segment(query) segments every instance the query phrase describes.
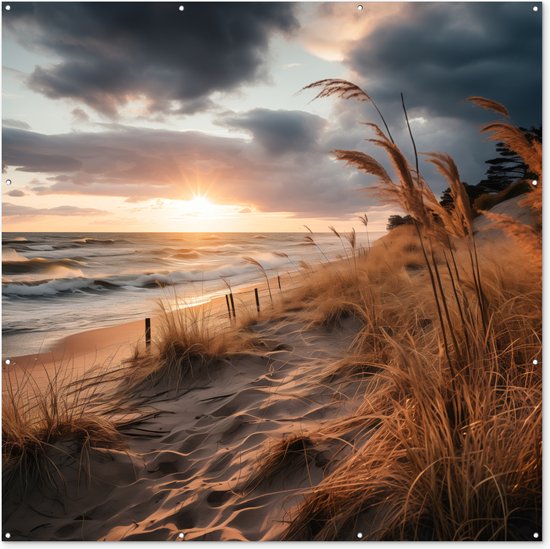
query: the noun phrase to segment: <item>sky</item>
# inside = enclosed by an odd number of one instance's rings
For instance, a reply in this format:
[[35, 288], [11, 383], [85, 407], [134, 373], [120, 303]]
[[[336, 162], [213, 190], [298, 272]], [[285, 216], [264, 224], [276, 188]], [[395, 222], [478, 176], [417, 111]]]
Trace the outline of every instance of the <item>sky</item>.
[[[380, 120], [370, 104], [331, 98], [312, 101], [316, 92], [301, 88], [323, 78], [345, 78], [363, 87], [376, 101], [389, 124], [394, 138], [408, 154], [411, 148], [401, 106], [400, 92], [404, 93], [411, 125], [420, 152], [444, 151], [455, 158], [463, 180], [476, 185], [485, 173], [484, 161], [494, 156], [494, 145], [479, 134], [479, 127], [493, 116], [465, 101], [471, 95], [485, 96], [507, 105], [514, 123], [528, 127], [542, 124], [542, 3], [502, 2], [363, 3], [361, 11], [356, 3], [216, 3], [212, 2], [98, 3], [11, 2], [2, 4], [2, 89], [3, 231], [276, 231], [326, 230], [331, 224], [342, 230], [360, 226], [357, 216], [367, 212], [372, 231], [382, 230], [395, 207], [378, 202], [372, 192], [373, 179], [333, 159], [332, 149], [359, 149], [382, 159], [367, 141], [371, 134], [363, 122]], [[437, 194], [447, 187], [424, 162], [421, 171]]]

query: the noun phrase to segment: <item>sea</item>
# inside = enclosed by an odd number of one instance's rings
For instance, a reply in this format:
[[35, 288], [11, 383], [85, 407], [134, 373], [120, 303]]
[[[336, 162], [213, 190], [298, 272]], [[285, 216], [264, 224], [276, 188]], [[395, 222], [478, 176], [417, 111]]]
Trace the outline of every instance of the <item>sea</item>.
[[[259, 268], [243, 259], [248, 256], [260, 263], [270, 277], [295, 272], [306, 264], [313, 265], [347, 256], [350, 244], [331, 233], [299, 233], [2, 233], [2, 356], [16, 356], [46, 351], [59, 339], [82, 331], [124, 323], [155, 315], [159, 309], [159, 300], [173, 300], [190, 305], [206, 302], [227, 292], [228, 283], [235, 292], [263, 278]], [[366, 248], [367, 234], [357, 233], [357, 248]], [[382, 234], [370, 233], [367, 238], [371, 242]], [[307, 240], [307, 236], [313, 237], [314, 244]]]

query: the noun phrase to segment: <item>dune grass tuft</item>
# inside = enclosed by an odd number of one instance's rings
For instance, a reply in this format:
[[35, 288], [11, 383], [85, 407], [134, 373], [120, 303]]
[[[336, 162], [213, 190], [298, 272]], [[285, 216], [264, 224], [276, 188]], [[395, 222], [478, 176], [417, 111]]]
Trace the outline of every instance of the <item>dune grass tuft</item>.
[[60, 467], [60, 460], [82, 468], [89, 462], [90, 451], [94, 448], [119, 448], [123, 446], [122, 438], [115, 422], [100, 408], [101, 400], [98, 394], [100, 384], [87, 386], [81, 382], [66, 383], [63, 372], [66, 365], [61, 365], [53, 375], [47, 376], [46, 386], [40, 388], [30, 374], [23, 380], [14, 381], [5, 377], [2, 404], [2, 444], [4, 480], [8, 489], [14, 486], [22, 493], [36, 484], [56, 486], [65, 479]]
[[[176, 301], [172, 306], [169, 302], [160, 302], [161, 317], [159, 333], [150, 350], [136, 349], [136, 353], [129, 361], [130, 368], [128, 381], [131, 390], [138, 390], [147, 386], [154, 386], [161, 383], [176, 390], [190, 385], [199, 380], [208, 380], [212, 373], [212, 367], [225, 361], [231, 356], [253, 352], [258, 343], [258, 339], [251, 330], [239, 329], [239, 325], [228, 327], [225, 322], [213, 315], [207, 306], [193, 307], [184, 307]], [[251, 319], [245, 318], [245, 323], [249, 324]]]

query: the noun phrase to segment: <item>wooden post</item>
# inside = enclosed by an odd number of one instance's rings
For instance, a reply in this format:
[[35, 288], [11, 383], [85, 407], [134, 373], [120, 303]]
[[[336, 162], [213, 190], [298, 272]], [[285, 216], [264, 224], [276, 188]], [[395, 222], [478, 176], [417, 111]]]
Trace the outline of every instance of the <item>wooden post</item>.
[[225, 295], [225, 296], [227, 308], [228, 310], [229, 319], [231, 320], [231, 310], [229, 300], [228, 294]]
[[233, 315], [233, 318], [236, 318], [236, 314], [234, 300], [232, 292], [231, 291], [229, 295], [230, 299], [231, 307]]
[[257, 310], [258, 314], [260, 311], [260, 306], [258, 290], [257, 288], [254, 289], [255, 295], [255, 297]]
[[145, 321], [145, 336], [146, 348], [149, 349], [151, 344], [151, 322], [150, 318], [146, 318]]
[[281, 290], [281, 282], [280, 275], [277, 276], [278, 281], [278, 285], [280, 292]]

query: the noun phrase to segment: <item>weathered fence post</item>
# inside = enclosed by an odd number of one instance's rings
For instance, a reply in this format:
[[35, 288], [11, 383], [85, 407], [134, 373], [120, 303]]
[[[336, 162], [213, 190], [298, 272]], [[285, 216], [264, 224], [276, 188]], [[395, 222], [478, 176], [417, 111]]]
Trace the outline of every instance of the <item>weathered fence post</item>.
[[146, 348], [149, 349], [151, 344], [151, 319], [146, 317], [145, 322], [145, 338]]
[[256, 288], [254, 289], [255, 295], [255, 297], [257, 310], [258, 314], [260, 311], [260, 307], [259, 296], [258, 289]]
[[233, 318], [236, 318], [236, 314], [234, 300], [232, 292], [231, 291], [229, 295], [230, 299], [231, 307], [233, 315]]
[[231, 310], [229, 300], [228, 294], [225, 295], [226, 302], [228, 313], [229, 318], [231, 321]]
[[280, 275], [277, 275], [278, 283], [279, 290], [281, 291], [281, 282]]

